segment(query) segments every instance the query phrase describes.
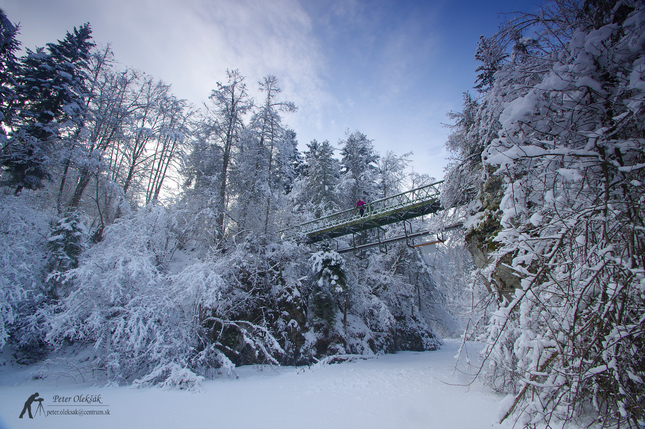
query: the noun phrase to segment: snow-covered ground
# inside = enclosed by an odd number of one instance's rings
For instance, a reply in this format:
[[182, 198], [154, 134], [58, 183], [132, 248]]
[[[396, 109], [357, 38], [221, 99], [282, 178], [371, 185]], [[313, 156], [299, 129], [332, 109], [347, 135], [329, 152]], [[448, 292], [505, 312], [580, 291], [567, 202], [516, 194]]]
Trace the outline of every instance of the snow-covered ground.
[[[370, 428], [448, 428], [452, 429], [511, 428], [511, 423], [498, 424], [499, 405], [503, 398], [476, 381], [470, 386], [465, 385], [473, 378], [463, 372], [465, 365], [459, 365], [459, 370], [455, 371], [455, 356], [459, 348], [459, 341], [445, 340], [440, 350], [429, 352], [405, 352], [331, 365], [316, 365], [307, 368], [252, 366], [237, 368], [238, 379], [224, 377], [204, 382], [200, 392], [193, 392], [153, 388], [103, 387], [74, 383], [68, 378], [33, 379], [33, 371], [17, 370], [8, 365], [0, 366], [0, 428], [173, 428], [278, 428], [282, 429], [325, 428]], [[18, 418], [27, 398], [37, 391], [43, 399], [43, 410], [51, 414], [47, 417], [38, 413], [31, 421], [26, 413], [23, 419]], [[65, 410], [102, 411], [104, 415], [51, 415], [52, 411], [65, 412]], [[55, 396], [69, 398], [69, 402], [54, 402]], [[79, 402], [81, 398], [96, 402], [100, 394], [100, 403]], [[474, 361], [476, 354], [471, 346], [468, 352]], [[36, 411], [37, 401], [31, 408]]]

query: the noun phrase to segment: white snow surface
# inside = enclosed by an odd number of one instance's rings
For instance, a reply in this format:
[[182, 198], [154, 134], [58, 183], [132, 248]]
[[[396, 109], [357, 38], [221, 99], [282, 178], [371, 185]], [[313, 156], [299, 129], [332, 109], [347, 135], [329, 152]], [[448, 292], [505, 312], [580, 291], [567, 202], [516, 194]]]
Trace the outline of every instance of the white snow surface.
[[[326, 428], [370, 428], [448, 428], [453, 429], [512, 428], [512, 421], [498, 425], [499, 407], [505, 396], [496, 394], [477, 380], [468, 387], [475, 369], [465, 367], [465, 356], [457, 367], [455, 358], [461, 341], [447, 339], [439, 351], [423, 352], [403, 352], [341, 363], [300, 367], [245, 366], [236, 369], [239, 379], [224, 377], [203, 382], [201, 391], [193, 392], [155, 388], [101, 387], [90, 384], [74, 383], [71, 379], [49, 376], [43, 379], [33, 379], [34, 371], [7, 363], [0, 367], [0, 429], [29, 427], [66, 428], [211, 428]], [[18, 417], [27, 398], [38, 391], [46, 410], [109, 410], [109, 415], [35, 415], [33, 420]], [[74, 405], [75, 396], [99, 396], [104, 407]], [[472, 344], [466, 348], [471, 362], [476, 360], [477, 352]], [[71, 398], [66, 404], [52, 402], [55, 395]]]

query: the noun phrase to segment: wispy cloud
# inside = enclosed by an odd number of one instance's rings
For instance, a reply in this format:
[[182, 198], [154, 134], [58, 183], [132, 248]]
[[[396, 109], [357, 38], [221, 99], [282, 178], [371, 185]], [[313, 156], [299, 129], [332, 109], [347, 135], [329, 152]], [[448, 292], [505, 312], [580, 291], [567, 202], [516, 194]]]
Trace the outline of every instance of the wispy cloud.
[[237, 69], [248, 78], [249, 88], [254, 89], [255, 83], [268, 74], [275, 74], [281, 81], [286, 95], [318, 94], [318, 98], [325, 98], [317, 71], [325, 67], [311, 33], [311, 21], [296, 0], [280, 0], [269, 2], [258, 0], [180, 0], [163, 2], [118, 0], [109, 2], [109, 7], [94, 0], [102, 11], [106, 25], [117, 26], [122, 37], [112, 41], [118, 58], [125, 58], [124, 63], [136, 62], [147, 65], [157, 73], [163, 73], [159, 77], [170, 82], [181, 95], [194, 101], [206, 99], [217, 81], [223, 79], [227, 69]]
[[141, 70], [172, 85], [174, 94], [198, 105], [207, 100], [216, 83], [225, 79], [227, 69], [238, 69], [246, 77], [249, 89], [255, 94], [260, 79], [269, 74], [277, 76], [283, 90], [282, 98], [297, 103], [299, 111], [285, 116], [285, 123], [295, 129], [302, 145], [314, 138], [338, 143], [346, 129], [359, 130], [373, 139], [378, 151], [415, 152], [415, 169], [441, 176], [442, 160], [435, 155], [442, 152], [447, 130], [441, 126], [447, 111], [459, 109], [462, 92], [471, 88], [474, 50], [478, 34], [493, 32], [499, 20], [495, 11], [507, 9], [504, 5], [535, 0], [495, 0], [493, 5], [467, 0], [400, 1], [396, 0], [164, 0], [0, 0], [10, 19], [23, 22], [20, 39], [29, 47], [40, 46], [63, 37], [66, 31], [86, 22], [91, 22], [95, 41], [102, 45], [111, 43], [117, 59], [125, 66]]

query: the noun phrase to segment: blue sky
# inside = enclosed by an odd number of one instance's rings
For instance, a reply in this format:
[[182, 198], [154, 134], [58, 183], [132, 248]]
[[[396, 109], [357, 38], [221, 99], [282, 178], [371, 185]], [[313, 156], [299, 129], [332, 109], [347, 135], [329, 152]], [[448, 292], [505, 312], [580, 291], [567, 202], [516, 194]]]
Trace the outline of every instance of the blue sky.
[[448, 157], [444, 145], [449, 131], [441, 124], [448, 122], [447, 112], [460, 109], [463, 92], [472, 90], [477, 65], [474, 56], [479, 36], [493, 34], [505, 17], [498, 12], [536, 11], [538, 0], [426, 0], [108, 0], [0, 0], [0, 6], [12, 22], [21, 24], [20, 40], [25, 47], [33, 48], [60, 39], [75, 26], [90, 22], [95, 42], [100, 46], [110, 43], [118, 61], [171, 84], [175, 95], [199, 105], [205, 102], [217, 81], [224, 81], [226, 69], [240, 69], [252, 93], [256, 93], [257, 83], [266, 74], [276, 75], [282, 87], [282, 98], [297, 103], [298, 112], [285, 115], [284, 122], [296, 131], [302, 150], [311, 139], [328, 140], [336, 147], [347, 130], [365, 133], [381, 154], [391, 151], [399, 155], [413, 151], [413, 170], [441, 179]]

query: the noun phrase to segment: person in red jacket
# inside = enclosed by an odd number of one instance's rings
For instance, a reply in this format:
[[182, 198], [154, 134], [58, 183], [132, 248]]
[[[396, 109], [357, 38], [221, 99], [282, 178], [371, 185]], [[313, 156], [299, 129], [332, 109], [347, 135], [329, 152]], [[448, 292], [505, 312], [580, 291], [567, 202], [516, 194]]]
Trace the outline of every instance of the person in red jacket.
[[364, 214], [364, 210], [366, 203], [359, 198], [357, 201], [356, 206], [359, 210], [361, 218]]

